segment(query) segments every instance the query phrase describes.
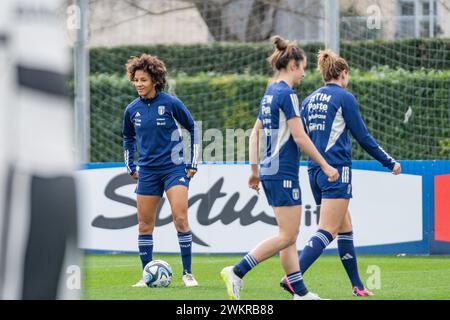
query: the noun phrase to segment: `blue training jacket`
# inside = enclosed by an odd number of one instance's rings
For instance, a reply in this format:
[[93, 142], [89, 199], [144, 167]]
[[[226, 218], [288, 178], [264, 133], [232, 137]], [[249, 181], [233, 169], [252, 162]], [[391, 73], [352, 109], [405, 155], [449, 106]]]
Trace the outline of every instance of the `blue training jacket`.
[[[302, 104], [301, 115], [307, 133], [318, 150], [329, 164], [333, 166], [347, 166], [351, 167], [352, 161], [352, 144], [349, 135], [349, 131], [363, 148], [367, 152], [384, 166], [393, 169], [396, 161], [379, 146], [368, 130], [361, 116], [356, 98], [349, 92], [336, 84], [327, 84], [314, 92], [305, 99]], [[312, 168], [319, 166], [312, 160], [308, 158], [308, 167]]]
[[265, 94], [261, 100], [258, 118], [261, 120], [266, 139], [264, 154], [261, 160], [260, 169], [260, 174], [261, 180], [288, 180], [299, 181], [299, 167], [300, 151], [292, 136], [288, 127], [287, 121], [296, 117], [300, 118], [300, 113], [298, 97], [294, 90], [284, 81], [280, 81], [269, 85], [266, 90]]
[[[138, 164], [140, 168], [155, 170], [163, 170], [178, 166], [186, 165], [186, 168], [196, 170], [198, 161], [199, 145], [198, 143], [199, 139], [197, 127], [192, 116], [187, 108], [178, 98], [162, 92], [157, 92], [156, 97], [149, 99], [144, 99], [139, 97], [130, 103], [125, 109], [123, 123], [123, 139], [124, 159], [128, 172], [132, 175], [136, 170], [136, 165], [134, 161], [135, 146], [137, 142], [138, 154]], [[190, 132], [190, 159], [185, 163], [184, 158], [182, 137], [180, 125]]]

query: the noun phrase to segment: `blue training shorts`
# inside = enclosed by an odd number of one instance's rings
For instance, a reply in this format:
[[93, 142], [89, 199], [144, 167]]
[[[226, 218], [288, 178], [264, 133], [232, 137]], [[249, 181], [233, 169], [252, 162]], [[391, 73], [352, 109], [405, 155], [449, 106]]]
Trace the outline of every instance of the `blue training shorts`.
[[308, 171], [311, 189], [315, 200], [317, 205], [320, 205], [322, 198], [327, 199], [348, 199], [352, 198], [352, 187], [351, 182], [352, 178], [351, 167], [347, 167], [334, 167], [339, 171], [340, 176], [338, 180], [334, 182], [329, 182], [327, 177], [322, 170], [318, 167], [309, 169]]
[[140, 195], [153, 195], [162, 196], [163, 192], [176, 185], [181, 185], [189, 187], [190, 178], [186, 174], [184, 165], [166, 170], [154, 170], [144, 169], [140, 168], [139, 172], [139, 176], [135, 192]]
[[299, 181], [287, 180], [262, 180], [262, 185], [267, 199], [270, 206], [293, 206], [302, 204], [301, 197], [301, 191]]

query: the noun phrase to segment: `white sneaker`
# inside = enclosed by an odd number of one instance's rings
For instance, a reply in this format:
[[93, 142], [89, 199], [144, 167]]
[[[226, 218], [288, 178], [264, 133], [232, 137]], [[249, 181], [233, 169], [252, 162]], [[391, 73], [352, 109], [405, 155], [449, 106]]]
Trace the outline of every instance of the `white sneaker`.
[[220, 274], [227, 287], [227, 292], [230, 300], [239, 300], [240, 298], [240, 290], [243, 286], [243, 280], [236, 275], [233, 270], [235, 266], [231, 266], [223, 268]]
[[132, 287], [138, 288], [143, 287], [147, 287], [147, 285], [145, 281], [143, 281], [145, 280], [141, 278], [136, 284], [132, 285]]
[[198, 283], [192, 274], [188, 273], [187, 273], [183, 275], [182, 278], [183, 285], [186, 287], [194, 287], [198, 286]]
[[294, 293], [293, 300], [326, 300], [328, 299], [323, 299], [318, 296], [317, 294], [310, 292], [309, 291], [306, 295], [302, 296], [295, 294]]

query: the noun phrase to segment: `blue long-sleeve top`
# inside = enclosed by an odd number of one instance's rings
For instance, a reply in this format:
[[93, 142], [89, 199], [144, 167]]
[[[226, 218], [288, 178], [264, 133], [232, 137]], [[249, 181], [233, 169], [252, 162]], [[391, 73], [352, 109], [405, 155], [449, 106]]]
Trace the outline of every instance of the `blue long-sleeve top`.
[[300, 151], [291, 134], [288, 125], [288, 120], [296, 117], [300, 117], [299, 103], [298, 98], [294, 90], [285, 81], [281, 81], [270, 84], [266, 89], [266, 92], [261, 100], [258, 118], [261, 120], [266, 139], [266, 143], [260, 167], [260, 176], [262, 180], [289, 180], [298, 181], [299, 177], [299, 168], [298, 163], [300, 156]]
[[[134, 162], [135, 147], [137, 143], [138, 155], [138, 164], [140, 168], [154, 170], [164, 170], [172, 167], [185, 165], [187, 169], [197, 170], [199, 147], [199, 139], [198, 130], [194, 120], [188, 109], [178, 98], [162, 92], [157, 92], [156, 97], [149, 99], [144, 99], [139, 97], [130, 103], [125, 109], [123, 121], [123, 139], [124, 159], [128, 172], [132, 175], [136, 170], [136, 165]], [[181, 129], [180, 125], [190, 132], [190, 156], [189, 161], [184, 161], [183, 145]]]
[[[303, 101], [301, 108], [301, 117], [307, 132], [312, 141], [318, 150], [329, 164], [333, 166], [351, 166], [352, 160], [352, 144], [349, 135], [349, 131], [364, 150], [377, 160], [384, 166], [392, 170], [397, 161], [384, 151], [378, 144], [369, 132], [361, 116], [356, 98], [349, 92], [336, 84], [327, 84], [314, 92]], [[308, 167], [314, 167], [319, 166], [312, 160], [308, 158]]]

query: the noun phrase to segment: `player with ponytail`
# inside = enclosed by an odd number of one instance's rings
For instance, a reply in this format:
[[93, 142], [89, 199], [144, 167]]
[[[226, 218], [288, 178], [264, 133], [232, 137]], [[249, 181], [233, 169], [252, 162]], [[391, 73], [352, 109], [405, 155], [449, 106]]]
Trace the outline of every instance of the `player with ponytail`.
[[[249, 180], [249, 187], [259, 192], [259, 184], [261, 180], [268, 203], [273, 208], [279, 228], [278, 234], [260, 243], [252, 250], [236, 265], [227, 267], [222, 270], [221, 275], [227, 287], [228, 294], [230, 299], [239, 299], [239, 292], [243, 284], [243, 277], [258, 264], [280, 252], [280, 259], [283, 267], [288, 277], [290, 288], [294, 291], [294, 300], [319, 300], [318, 296], [308, 291], [304, 284], [299, 264], [296, 243], [299, 231], [301, 215], [301, 195], [299, 181], [299, 167], [298, 163], [300, 156], [299, 147], [318, 163], [323, 173], [331, 182], [338, 179], [338, 172], [327, 163], [317, 150], [307, 135], [301, 122], [298, 98], [293, 88], [302, 81], [307, 61], [305, 53], [296, 43], [285, 40], [279, 36], [274, 36], [272, 41], [276, 49], [268, 59], [276, 74], [273, 82], [267, 87], [264, 95], [261, 100], [259, 114], [250, 137], [249, 156], [251, 167], [251, 174]], [[264, 156], [260, 162], [258, 150], [261, 144], [259, 132], [263, 131], [266, 139]]]
[[[353, 242], [353, 229], [348, 208], [350, 198], [352, 198], [352, 175], [351, 171], [352, 161], [351, 155], [352, 144], [349, 136], [349, 132], [367, 152], [396, 175], [401, 173], [401, 165], [380, 147], [368, 131], [361, 116], [356, 98], [346, 89], [349, 81], [349, 66], [346, 60], [330, 50], [319, 51], [318, 60], [318, 69], [326, 85], [311, 93], [302, 103], [301, 118], [311, 140], [327, 162], [338, 169], [341, 178], [331, 183], [320, 169], [319, 164], [313, 159], [308, 159], [308, 169], [310, 184], [317, 205], [320, 205], [320, 215], [319, 228], [303, 249], [300, 259], [301, 272], [304, 274], [319, 257], [328, 245], [337, 237], [339, 256], [351, 282], [353, 296], [369, 296], [374, 295], [365, 288], [358, 274], [356, 255]], [[288, 284], [287, 277], [283, 277], [281, 286], [293, 293]]]

